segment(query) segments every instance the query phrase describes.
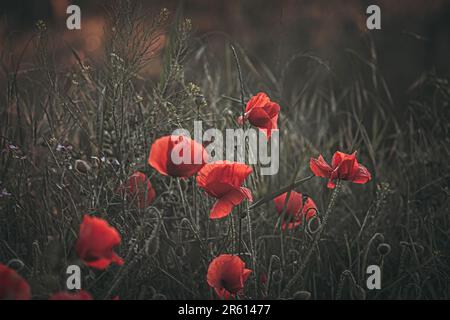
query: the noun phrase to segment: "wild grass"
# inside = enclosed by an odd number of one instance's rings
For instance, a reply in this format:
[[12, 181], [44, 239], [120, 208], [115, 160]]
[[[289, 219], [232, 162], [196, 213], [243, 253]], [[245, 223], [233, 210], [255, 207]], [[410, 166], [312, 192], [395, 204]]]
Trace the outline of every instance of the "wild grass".
[[[126, 265], [98, 272], [83, 266], [82, 286], [100, 300], [119, 295], [121, 299], [208, 299], [216, 297], [206, 282], [206, 270], [212, 258], [222, 253], [239, 253], [253, 272], [245, 287], [245, 298], [348, 299], [450, 299], [450, 221], [449, 217], [450, 95], [448, 80], [426, 72], [411, 89], [410, 102], [399, 106], [392, 100], [389, 87], [378, 68], [373, 46], [367, 53], [343, 52], [339, 68], [309, 53], [293, 53], [282, 66], [264, 62], [245, 50], [245, 44], [234, 43], [243, 79], [239, 81], [234, 54], [225, 36], [221, 50], [209, 46], [209, 36], [192, 34], [192, 22], [179, 14], [172, 20], [165, 9], [151, 18], [128, 2], [120, 2], [111, 8], [104, 56], [101, 62], [82, 61], [72, 48], [77, 64], [69, 68], [56, 68], [49, 50], [52, 36], [41, 21], [29, 45], [35, 47], [36, 57], [32, 68], [24, 68], [19, 56], [10, 57], [6, 47], [2, 54], [2, 71], [6, 85], [1, 102], [0, 150], [0, 261], [17, 269], [30, 282], [34, 297], [46, 299], [53, 292], [65, 289], [66, 267], [71, 264], [81, 264], [73, 250], [83, 213], [95, 214], [108, 220], [122, 234], [122, 244], [118, 250]], [[162, 177], [146, 163], [150, 147], [155, 139], [180, 127], [192, 131], [194, 119], [202, 120], [204, 125], [223, 129], [237, 127], [236, 119], [242, 111], [241, 94], [245, 100], [262, 90], [280, 104], [280, 170], [276, 176], [261, 176], [256, 168], [247, 183], [257, 202], [298, 180], [295, 189], [312, 197], [319, 207], [319, 217], [295, 230], [283, 232], [277, 226], [279, 218], [271, 201], [260, 201], [249, 207], [243, 205], [226, 218], [215, 222], [207, 217], [212, 201], [195, 187], [195, 180]], [[365, 186], [343, 183], [333, 205], [329, 205], [332, 193], [321, 178], [310, 178], [309, 158], [322, 153], [328, 160], [336, 149], [346, 152], [357, 150], [359, 161], [367, 166], [375, 178]], [[158, 195], [151, 207], [141, 211], [117, 194], [117, 189], [134, 170], [146, 172]], [[160, 53], [151, 49], [163, 34], [169, 39], [162, 53], [163, 69], [158, 81], [147, 80], [139, 71]], [[368, 290], [366, 269], [371, 263], [382, 267], [382, 290]]]

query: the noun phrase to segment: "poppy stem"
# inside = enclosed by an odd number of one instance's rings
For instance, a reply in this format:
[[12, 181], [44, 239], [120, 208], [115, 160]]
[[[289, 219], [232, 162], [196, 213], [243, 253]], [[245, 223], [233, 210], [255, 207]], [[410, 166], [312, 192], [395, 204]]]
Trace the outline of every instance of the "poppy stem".
[[313, 242], [309, 249], [298, 270], [290, 280], [285, 287], [281, 293], [281, 297], [286, 296], [289, 292], [290, 288], [294, 286], [296, 282], [300, 279], [306, 266], [310, 259], [315, 248], [316, 248], [321, 237], [321, 235], [327, 225], [328, 219], [336, 204], [337, 200], [341, 187], [341, 182], [339, 179], [336, 181], [336, 185], [332, 192], [328, 206], [323, 218], [320, 226], [314, 237]]
[[232, 252], [235, 252], [236, 250], [236, 230], [234, 222], [234, 215], [229, 215], [230, 219], [231, 232], [231, 236]]
[[[244, 119], [245, 113], [245, 98], [244, 87], [242, 75], [241, 68], [237, 54], [236, 50], [232, 44], [229, 45], [232, 51], [236, 64], [239, 79], [240, 87], [240, 100], [242, 107], [242, 119]], [[242, 217], [243, 219], [242, 209], [243, 205], [241, 204], [238, 208], [238, 236], [237, 243], [238, 241], [237, 250], [237, 254], [241, 256], [242, 233]], [[244, 144], [243, 149], [243, 153], [244, 161], [245, 163], [246, 152], [247, 154], [246, 147], [246, 141], [243, 141]], [[242, 128], [245, 132], [245, 121], [242, 121]]]
[[244, 109], [243, 115], [241, 116], [244, 116], [245, 110], [244, 91], [244, 88], [242, 75], [241, 68], [237, 54], [235, 49], [233, 45], [231, 44], [230, 43], [230, 47], [232, 51], [236, 64], [240, 84], [241, 104], [243, 105]]

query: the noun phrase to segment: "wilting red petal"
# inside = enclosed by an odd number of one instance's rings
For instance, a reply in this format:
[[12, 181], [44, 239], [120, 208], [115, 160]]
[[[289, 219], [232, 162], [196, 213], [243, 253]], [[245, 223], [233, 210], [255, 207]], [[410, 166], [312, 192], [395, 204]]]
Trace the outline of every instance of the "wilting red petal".
[[181, 177], [186, 178], [191, 176], [198, 172], [206, 163], [208, 156], [203, 146], [190, 138], [183, 136], [167, 136], [157, 139], [152, 145], [148, 161], [149, 164], [159, 172], [164, 175], [168, 175], [174, 177]]
[[226, 216], [232, 211], [233, 207], [239, 204], [246, 198], [252, 201], [252, 196], [250, 190], [241, 186], [240, 188], [231, 190], [223, 196], [216, 201], [212, 208], [210, 212], [210, 218], [215, 219], [222, 218]]
[[31, 292], [30, 287], [26, 281], [14, 270], [0, 263], [0, 300], [29, 300], [31, 297]]
[[359, 184], [364, 184], [371, 180], [371, 175], [367, 168], [360, 164], [359, 163], [358, 169], [354, 177], [353, 176], [352, 182]]
[[311, 158], [310, 161], [310, 168], [314, 175], [321, 177], [329, 177], [331, 174], [332, 170], [331, 166], [327, 163], [326, 162], [322, 156], [323, 155], [319, 155], [318, 159]]
[[243, 277], [243, 282], [247, 282], [246, 281], [249, 277], [252, 272], [252, 270], [250, 269], [244, 269], [242, 277]]
[[352, 177], [356, 175], [358, 168], [358, 163], [356, 159], [356, 153], [350, 154], [346, 154], [338, 151], [333, 155], [332, 162], [333, 171], [336, 172], [336, 178], [347, 180], [352, 180]]
[[315, 216], [317, 214], [318, 210], [316, 205], [312, 199], [308, 197], [304, 205], [302, 210], [302, 214], [306, 215], [306, 219], [308, 220]]
[[153, 201], [156, 195], [156, 193], [151, 184], [144, 173], [136, 171], [128, 179], [125, 185], [121, 187], [121, 191], [125, 192], [127, 200], [130, 202], [135, 202], [138, 208], [143, 209], [149, 206]]
[[209, 266], [207, 274], [207, 281], [210, 286], [214, 288], [219, 298], [228, 298], [232, 295], [239, 294], [244, 287], [244, 283], [250, 275], [251, 270], [245, 268], [245, 263], [237, 256], [226, 254], [224, 254], [212, 260]]
[[296, 215], [301, 209], [303, 205], [302, 195], [299, 193], [291, 190], [287, 204], [286, 203], [286, 196], [287, 197], [289, 193], [287, 192], [275, 198], [274, 201], [275, 207], [278, 214], [282, 214], [284, 206], [286, 205], [285, 213], [292, 215]]
[[80, 227], [80, 232], [76, 247], [77, 254], [84, 263], [91, 267], [99, 269], [105, 269], [112, 263], [123, 265], [123, 260], [112, 251], [114, 247], [120, 244], [121, 238], [117, 230], [109, 225], [105, 220], [87, 215], [86, 214]]
[[87, 292], [83, 290], [78, 291], [73, 293], [65, 291], [56, 293], [49, 297], [49, 300], [93, 300], [92, 296]]
[[[308, 197], [303, 204], [303, 195], [295, 191], [292, 190], [286, 205], [284, 221], [282, 223], [282, 227], [284, 230], [287, 226], [290, 230], [291, 229], [298, 226], [302, 223], [303, 215], [308, 220], [316, 214], [317, 210], [316, 206], [312, 199]], [[283, 211], [285, 205], [288, 192], [287, 192], [274, 199], [275, 207], [279, 215], [281, 215]]]

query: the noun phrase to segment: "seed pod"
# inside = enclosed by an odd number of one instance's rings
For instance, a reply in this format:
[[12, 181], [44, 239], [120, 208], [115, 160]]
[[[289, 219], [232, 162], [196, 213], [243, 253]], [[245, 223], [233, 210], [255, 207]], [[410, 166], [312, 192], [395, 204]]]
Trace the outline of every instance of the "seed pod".
[[391, 251], [391, 246], [389, 244], [385, 243], [382, 243], [378, 245], [377, 249], [378, 253], [382, 256], [384, 256], [388, 255]]
[[91, 166], [85, 161], [80, 159], [77, 159], [75, 162], [75, 163], [74, 167], [77, 172], [82, 174], [86, 174], [91, 170]]

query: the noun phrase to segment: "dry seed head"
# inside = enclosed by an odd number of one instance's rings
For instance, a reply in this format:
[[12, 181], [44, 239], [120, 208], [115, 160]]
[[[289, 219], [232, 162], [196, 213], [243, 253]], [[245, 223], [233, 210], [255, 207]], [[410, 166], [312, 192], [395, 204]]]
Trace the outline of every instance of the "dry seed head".
[[169, 14], [169, 10], [166, 8], [162, 8], [160, 12], [158, 17], [157, 22], [160, 24], [164, 22], [168, 19]]
[[196, 95], [200, 95], [201, 94], [201, 90], [199, 86], [192, 82], [189, 82], [187, 85], [187, 89], [189, 93], [190, 94], [194, 96]]
[[183, 22], [181, 26], [181, 30], [180, 31], [185, 34], [190, 32], [192, 29], [192, 23], [191, 19], [187, 18], [183, 21]]
[[45, 31], [47, 30], [47, 26], [45, 22], [42, 20], [38, 20], [36, 23], [36, 28], [40, 31]]

